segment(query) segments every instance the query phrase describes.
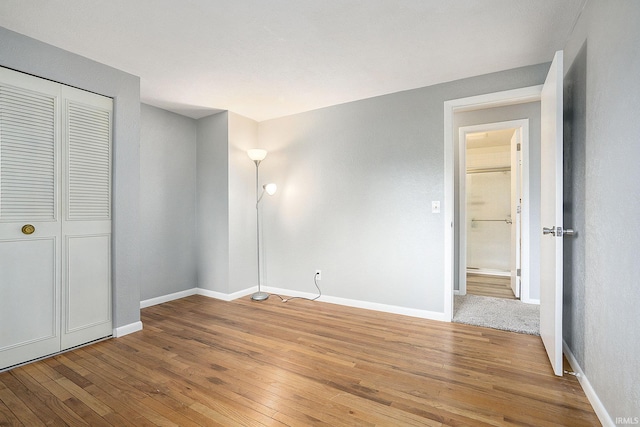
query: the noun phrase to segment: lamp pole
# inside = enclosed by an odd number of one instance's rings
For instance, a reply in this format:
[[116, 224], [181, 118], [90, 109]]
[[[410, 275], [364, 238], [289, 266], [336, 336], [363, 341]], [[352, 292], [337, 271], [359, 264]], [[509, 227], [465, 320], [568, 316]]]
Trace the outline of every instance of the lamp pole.
[[254, 162], [256, 166], [256, 226], [257, 260], [257, 270], [258, 292], [252, 294], [251, 299], [255, 301], [261, 301], [265, 300], [269, 298], [269, 294], [261, 291], [261, 274], [260, 251], [260, 231], [259, 208], [260, 195], [259, 194], [259, 167], [261, 160], [255, 159]]

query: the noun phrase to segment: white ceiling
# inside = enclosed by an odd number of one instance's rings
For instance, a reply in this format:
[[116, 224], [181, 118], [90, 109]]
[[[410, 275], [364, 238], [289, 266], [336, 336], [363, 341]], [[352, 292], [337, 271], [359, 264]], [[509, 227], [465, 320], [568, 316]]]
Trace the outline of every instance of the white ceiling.
[[507, 69], [551, 61], [554, 52], [563, 46], [587, 0], [141, 0], [1, 0], [0, 5], [0, 26], [51, 44], [141, 77], [141, 98], [143, 102], [196, 118], [222, 110], [229, 110], [259, 121], [332, 105]]

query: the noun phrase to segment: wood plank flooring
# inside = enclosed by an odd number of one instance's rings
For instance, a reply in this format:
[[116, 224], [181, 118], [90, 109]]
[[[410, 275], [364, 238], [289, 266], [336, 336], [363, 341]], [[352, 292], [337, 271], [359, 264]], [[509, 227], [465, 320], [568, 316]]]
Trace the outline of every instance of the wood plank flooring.
[[554, 377], [539, 337], [451, 323], [439, 322], [297, 299], [284, 303], [273, 297], [263, 302], [252, 302], [247, 297], [228, 303], [201, 296], [192, 296], [142, 310], [143, 331], [91, 345], [0, 374], [0, 425], [183, 426], [503, 426], [589, 426], [600, 425], [575, 376]]
[[467, 273], [467, 294], [510, 299], [516, 299], [510, 286], [510, 277], [477, 274], [471, 273]]

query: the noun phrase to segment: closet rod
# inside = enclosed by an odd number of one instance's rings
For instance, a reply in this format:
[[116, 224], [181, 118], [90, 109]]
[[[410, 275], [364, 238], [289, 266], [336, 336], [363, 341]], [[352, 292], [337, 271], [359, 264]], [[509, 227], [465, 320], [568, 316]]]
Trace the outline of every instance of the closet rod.
[[469, 169], [465, 172], [468, 174], [488, 173], [497, 172], [504, 172], [511, 171], [511, 167], [499, 167], [501, 168], [496, 168], [476, 169]]

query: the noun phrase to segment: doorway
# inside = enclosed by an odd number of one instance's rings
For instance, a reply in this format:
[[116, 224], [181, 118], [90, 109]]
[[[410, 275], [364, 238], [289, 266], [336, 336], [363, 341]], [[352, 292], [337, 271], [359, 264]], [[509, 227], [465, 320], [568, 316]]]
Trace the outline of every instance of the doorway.
[[[444, 317], [449, 320], [453, 320], [453, 299], [459, 279], [458, 255], [459, 251], [458, 240], [458, 203], [457, 194], [458, 167], [457, 156], [458, 146], [455, 142], [458, 135], [457, 129], [454, 129], [454, 114], [475, 111], [496, 107], [513, 106], [540, 101], [541, 85], [523, 88], [445, 101], [444, 106], [444, 143], [445, 173], [443, 210], [444, 216]], [[537, 245], [530, 233], [531, 226], [538, 226], [538, 221], [537, 217], [529, 226], [525, 226], [526, 221], [530, 221], [526, 207], [531, 185], [523, 182], [523, 203], [522, 220], [523, 240], [531, 242], [522, 246], [522, 257], [523, 263], [521, 271], [522, 282], [521, 295], [522, 302], [536, 302], [537, 295], [528, 295], [530, 289], [525, 289], [528, 283], [533, 286], [532, 280], [539, 261], [539, 252], [529, 250]], [[527, 154], [528, 146], [523, 146], [523, 176], [529, 176], [529, 166], [527, 162]], [[530, 268], [526, 263], [527, 258], [535, 268]], [[539, 278], [535, 276], [536, 282]]]
[[[459, 130], [459, 230], [460, 234], [458, 256], [459, 260], [458, 295], [468, 294], [511, 299], [521, 299], [523, 263], [528, 266], [528, 251], [524, 251], [526, 259], [523, 260], [523, 229], [528, 228], [528, 205], [524, 203], [523, 187], [528, 187], [528, 177], [523, 174], [524, 164], [528, 164], [528, 120], [524, 119], [462, 127]], [[523, 217], [527, 224], [523, 228]], [[528, 291], [528, 283], [525, 279], [525, 285]]]
[[[530, 226], [523, 229], [523, 234], [529, 231], [528, 242], [523, 244], [523, 265], [522, 276], [525, 277], [524, 260], [528, 259], [533, 267], [528, 272], [531, 278], [536, 273], [535, 282], [531, 285], [537, 285], [537, 302], [539, 306], [539, 332], [556, 375], [562, 375], [562, 239], [553, 239], [555, 251], [551, 248], [541, 248], [539, 236], [542, 221], [547, 222], [546, 198], [551, 198], [547, 193], [553, 193], [556, 202], [554, 217], [549, 221], [553, 228], [545, 226], [544, 233], [553, 235], [554, 231], [563, 235], [562, 220], [562, 164], [556, 160], [562, 158], [562, 113], [563, 51], [557, 51], [543, 85], [491, 93], [446, 101], [444, 103], [444, 217], [443, 225], [444, 229], [444, 318], [453, 320], [455, 278], [458, 271], [456, 264], [457, 225], [456, 206], [456, 149], [454, 127], [454, 115], [459, 112], [475, 111], [498, 106], [513, 106], [529, 102], [540, 102], [540, 149], [539, 168], [531, 177], [540, 179], [540, 188], [535, 188], [528, 194], [537, 194], [538, 200], [531, 201], [532, 206], [540, 206], [539, 217], [533, 217]], [[552, 183], [541, 179], [549, 168], [554, 168], [556, 180]], [[555, 253], [555, 260], [552, 264], [542, 260], [542, 252], [546, 256]], [[526, 200], [527, 186], [523, 184], [523, 195]], [[548, 153], [554, 153], [553, 160], [544, 156]], [[541, 200], [540, 194], [545, 192], [545, 201]], [[552, 192], [548, 190], [553, 186], [545, 184], [555, 184]], [[524, 250], [529, 250], [529, 257], [524, 254]], [[524, 302], [533, 302], [531, 296], [525, 301]], [[529, 175], [525, 169], [522, 176]], [[546, 279], [553, 275], [552, 280]]]
[[[458, 161], [456, 190], [459, 208], [457, 214], [458, 232], [458, 291], [455, 300], [454, 322], [462, 323], [530, 334], [539, 334], [539, 311], [537, 305], [525, 304], [520, 299], [529, 295], [529, 236], [523, 237], [523, 231], [529, 228], [529, 165], [529, 121], [534, 115], [519, 115], [523, 112], [514, 113], [517, 107], [508, 107], [509, 114], [503, 108], [499, 115], [512, 115], [529, 118], [464, 126], [463, 115], [457, 116], [458, 140], [457, 147]], [[478, 112], [473, 114], [477, 118], [483, 116]]]

